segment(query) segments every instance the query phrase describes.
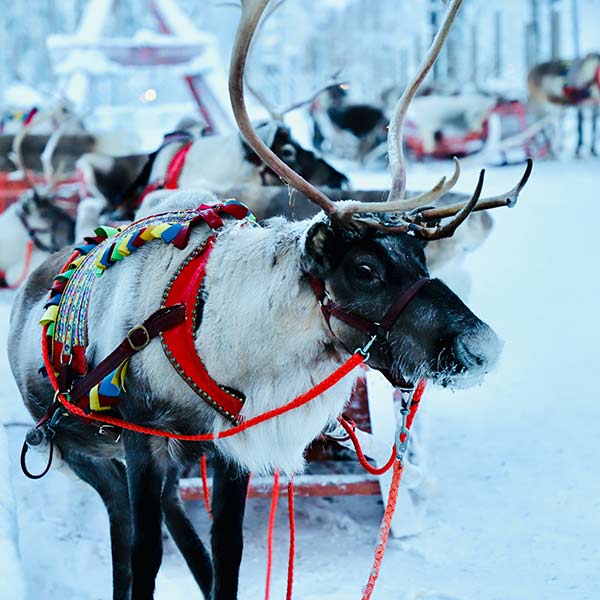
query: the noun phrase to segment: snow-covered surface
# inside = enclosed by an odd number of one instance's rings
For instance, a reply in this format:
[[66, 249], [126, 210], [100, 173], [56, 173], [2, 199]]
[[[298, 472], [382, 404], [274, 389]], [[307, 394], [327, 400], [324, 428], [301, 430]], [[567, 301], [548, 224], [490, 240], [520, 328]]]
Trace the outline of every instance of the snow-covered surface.
[[[595, 234], [600, 212], [598, 197], [600, 161], [537, 164], [532, 179], [517, 209], [496, 211], [496, 229], [483, 247], [467, 260], [473, 277], [470, 306], [506, 340], [502, 363], [481, 387], [466, 391], [428, 390], [420, 417], [425, 430], [431, 487], [424, 532], [413, 539], [390, 542], [374, 598], [392, 600], [590, 600], [599, 598], [600, 481], [596, 462], [600, 448], [597, 423], [600, 411], [595, 373], [597, 356], [600, 249]], [[25, 430], [13, 422], [28, 421], [10, 375], [3, 343], [0, 358], [0, 418], [7, 422], [12, 478], [16, 494], [20, 553], [31, 600], [61, 598], [93, 600], [110, 598], [108, 523], [99, 498], [84, 485], [54, 471], [38, 483], [26, 480], [18, 470], [18, 453]], [[299, 600], [357, 599], [368, 574], [382, 509], [379, 498], [297, 499], [297, 555], [295, 597]], [[241, 600], [254, 600], [263, 596], [268, 501], [250, 500], [245, 521], [246, 544], [241, 576]], [[157, 598], [200, 598], [196, 587], [176, 549], [169, 540], [158, 580]], [[273, 599], [283, 598], [288, 540], [284, 500], [276, 521]], [[450, 166], [433, 164], [409, 168], [409, 187], [424, 188]], [[520, 174], [518, 167], [490, 171], [486, 188], [491, 192], [507, 188]], [[206, 540], [210, 525], [200, 502], [187, 504], [193, 519]], [[355, 173], [355, 185], [383, 186], [388, 177], [381, 172]], [[0, 337], [5, 340], [11, 293], [0, 293]], [[475, 185], [476, 169], [468, 165], [460, 185], [465, 192]], [[2, 503], [8, 496], [4, 479], [0, 484]]]

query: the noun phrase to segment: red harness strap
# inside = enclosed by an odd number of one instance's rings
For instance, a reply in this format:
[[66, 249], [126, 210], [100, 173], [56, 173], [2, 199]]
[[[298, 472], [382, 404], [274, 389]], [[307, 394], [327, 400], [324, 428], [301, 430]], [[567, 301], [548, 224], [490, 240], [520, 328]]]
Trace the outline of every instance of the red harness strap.
[[197, 327], [202, 283], [206, 272], [206, 267], [216, 239], [213, 234], [187, 258], [177, 275], [168, 285], [163, 298], [163, 308], [184, 305], [186, 314], [184, 321], [161, 333], [161, 338], [163, 349], [172, 365], [187, 384], [212, 407], [233, 422], [237, 424], [239, 414], [243, 406], [244, 398], [242, 394], [226, 389], [218, 384], [210, 377], [195, 348], [195, 331]]
[[187, 155], [193, 144], [192, 142], [189, 142], [175, 153], [170, 162], [164, 179], [164, 188], [166, 189], [173, 190], [178, 188], [179, 178], [181, 174]]
[[166, 189], [173, 190], [178, 189], [180, 176], [188, 153], [194, 143], [190, 141], [176, 152], [169, 163], [165, 176], [147, 184], [137, 199], [135, 204], [138, 208], [145, 198], [152, 192], [162, 189]]

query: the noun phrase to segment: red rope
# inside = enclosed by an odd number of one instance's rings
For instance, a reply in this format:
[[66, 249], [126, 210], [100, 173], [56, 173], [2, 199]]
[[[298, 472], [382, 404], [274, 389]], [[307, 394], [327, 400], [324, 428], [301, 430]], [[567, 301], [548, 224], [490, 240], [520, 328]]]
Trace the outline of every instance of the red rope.
[[208, 480], [207, 471], [207, 459], [205, 454], [203, 454], [200, 461], [200, 468], [202, 484], [203, 501], [204, 501], [205, 508], [211, 519], [213, 518], [210, 501], [209, 494]]
[[387, 472], [393, 465], [396, 458], [396, 448], [394, 443], [391, 455], [388, 461], [383, 467], [379, 468], [374, 467], [368, 462], [352, 425], [341, 416], [338, 419], [338, 420], [347, 433], [354, 446], [357, 456], [362, 467], [369, 473], [373, 475], [381, 475]]
[[288, 515], [290, 535], [290, 540], [288, 564], [287, 591], [286, 596], [286, 600], [292, 600], [294, 571], [295, 549], [295, 525], [294, 502], [294, 486], [293, 475], [289, 481], [287, 490], [288, 510]]
[[[143, 434], [194, 442], [209, 441], [230, 437], [266, 421], [296, 409], [310, 402], [331, 388], [359, 365], [364, 362], [364, 358], [360, 353], [356, 353], [330, 375], [308, 391], [286, 404], [251, 418], [233, 427], [218, 433], [185, 435], [139, 425], [117, 418], [96, 413], [92, 416], [86, 413], [83, 409], [67, 400], [65, 396], [59, 393], [57, 397], [63, 406], [71, 413], [84, 419], [105, 423]], [[44, 363], [50, 382], [54, 390], [58, 392], [58, 384], [50, 357], [47, 332], [48, 324], [43, 327], [42, 344], [42, 351]]]
[[30, 269], [33, 250], [34, 245], [32, 240], [30, 238], [27, 243], [26, 249], [25, 262], [23, 270], [17, 281], [15, 283], [5, 286], [9, 289], [16, 289], [20, 287], [25, 280], [28, 274]]
[[267, 546], [267, 568], [266, 575], [265, 600], [269, 600], [270, 594], [273, 547], [273, 538], [277, 505], [279, 494], [279, 480], [280, 476], [278, 468], [274, 473], [270, 512], [268, 529]]
[[378, 542], [375, 551], [373, 564], [368, 581], [363, 591], [362, 600], [370, 600], [372, 594], [378, 577], [383, 559], [396, 506], [399, 488], [403, 471], [403, 467], [399, 461], [395, 461], [393, 473], [387, 504], [380, 528]]
[[[402, 475], [404, 467], [400, 461], [393, 461], [394, 468], [386, 507], [380, 527], [378, 542], [375, 550], [373, 563], [368, 581], [363, 591], [362, 600], [370, 600], [378, 577], [385, 552], [393, 517], [395, 512]], [[412, 425], [426, 386], [426, 380], [421, 380], [416, 388], [412, 398], [409, 414], [407, 418], [407, 428], [410, 429]]]

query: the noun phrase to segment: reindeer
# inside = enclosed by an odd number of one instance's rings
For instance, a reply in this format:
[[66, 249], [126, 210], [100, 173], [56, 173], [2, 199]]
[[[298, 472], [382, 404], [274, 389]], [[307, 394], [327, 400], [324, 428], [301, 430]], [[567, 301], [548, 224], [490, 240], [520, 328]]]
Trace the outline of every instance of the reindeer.
[[[78, 162], [77, 166], [92, 197], [101, 200], [95, 220], [99, 219], [99, 213], [108, 208], [117, 209], [118, 219], [131, 219], [147, 193], [166, 186], [169, 189], [188, 189], [193, 188], [220, 191], [233, 184], [281, 185], [279, 178], [263, 164], [260, 158], [237, 132], [217, 135], [192, 135], [189, 127], [182, 124], [166, 136], [160, 147], [140, 162], [140, 156], [112, 157], [95, 153], [86, 154]], [[298, 102], [282, 111], [275, 111], [267, 101], [262, 100], [272, 119], [259, 124], [258, 130], [263, 140], [275, 154], [314, 185], [341, 188], [348, 187], [349, 182], [346, 176], [310, 150], [306, 149], [294, 139], [290, 130], [283, 122], [284, 114], [299, 107], [307, 101]], [[168, 177], [180, 153], [184, 153], [174, 177]], [[192, 129], [198, 129], [195, 122]], [[172, 183], [165, 183], [170, 178]]]
[[[62, 168], [56, 170], [52, 163], [60, 139], [75, 120], [71, 117], [66, 119], [49, 138], [41, 157], [45, 181], [43, 186], [38, 185], [25, 165], [22, 152], [22, 144], [31, 126], [38, 124], [39, 120], [28, 125], [24, 125], [14, 138], [12, 158], [29, 185], [29, 189], [21, 195], [19, 199], [0, 215], [0, 228], [3, 232], [0, 242], [0, 272], [4, 273], [5, 285], [16, 286], [27, 269], [38, 265], [51, 253], [73, 243], [75, 231], [75, 218], [78, 199], [78, 185], [73, 183], [61, 184], [63, 177]], [[53, 111], [42, 115], [42, 121], [53, 118]]]
[[[107, 270], [88, 289], [86, 362], [91, 370], [103, 364], [116, 346], [133, 350], [125, 378], [127, 393], [113, 411], [127, 421], [183, 433], [222, 432], [232, 424], [222, 405], [201, 401], [207, 393], [192, 389], [162, 349], [160, 339], [141, 336], [140, 319], [155, 313], [191, 261], [205, 260], [205, 275], [186, 303], [174, 307], [178, 312], [192, 310], [184, 337], [194, 350], [190, 359], [207, 371], [209, 380], [230, 398], [245, 396], [238, 416], [245, 420], [290, 401], [338, 368], [356, 348], [370, 348], [367, 364], [386, 373], [397, 385], [410, 386], [422, 377], [451, 388], [475, 383], [497, 363], [501, 345], [492, 329], [473, 314], [443, 282], [429, 279], [423, 249], [426, 242], [450, 237], [472, 212], [513, 204], [530, 173], [508, 194], [482, 199], [483, 172], [470, 201], [439, 208], [432, 206], [457, 183], [459, 169], [421, 196], [405, 199], [406, 174], [402, 149], [402, 123], [409, 103], [442, 48], [462, 0], [451, 1], [439, 32], [418, 73], [396, 106], [388, 140], [393, 179], [386, 203], [334, 202], [295, 172], [263, 143], [251, 124], [244, 102], [244, 72], [249, 45], [268, 0], [245, 0], [232, 55], [229, 85], [231, 102], [240, 132], [258, 155], [278, 175], [321, 209], [315, 217], [295, 223], [277, 217], [260, 226], [228, 217], [209, 193], [181, 192], [166, 200], [163, 219], [192, 217], [198, 224], [183, 231], [190, 236], [182, 249], [159, 241], [149, 242]], [[99, 413], [90, 413], [84, 421], [58, 410], [38, 431], [52, 433], [55, 446], [74, 473], [97, 490], [109, 512], [115, 598], [146, 599], [152, 597], [162, 554], [161, 523], [163, 517], [206, 599], [229, 600], [237, 597], [239, 568], [242, 555], [242, 524], [249, 472], [269, 472], [278, 467], [286, 475], [303, 470], [305, 446], [339, 415], [351, 393], [353, 377], [348, 377], [304, 407], [210, 444], [166, 440], [123, 429], [119, 433], [94, 426]], [[40, 354], [38, 324], [54, 276], [67, 260], [70, 249], [53, 255], [31, 275], [14, 302], [8, 343], [11, 368], [25, 403], [35, 420], [41, 418], [52, 404], [55, 389], [38, 372]], [[186, 515], [176, 492], [181, 471], [209, 448], [215, 455], [211, 558]], [[73, 360], [63, 346], [60, 371], [68, 374]], [[101, 242], [92, 258], [102, 258], [113, 246]], [[358, 322], [378, 329], [369, 336]], [[208, 242], [213, 245], [209, 256], [202, 250]], [[83, 266], [73, 273], [86, 277]], [[131, 229], [141, 232], [144, 220]], [[203, 216], [217, 231], [198, 219]]]
[[545, 116], [550, 108], [558, 108], [562, 110], [571, 107], [577, 109], [578, 131], [578, 137], [576, 155], [580, 157], [584, 143], [584, 109], [591, 108], [592, 128], [590, 149], [593, 156], [598, 156], [597, 143], [597, 124], [599, 116], [600, 92], [600, 53], [591, 53], [581, 59], [549, 61], [535, 66], [528, 75], [529, 102], [540, 116]]
[[383, 109], [378, 107], [363, 103], [348, 103], [347, 98], [349, 86], [347, 83], [333, 83], [314, 99], [310, 107], [310, 112], [313, 123], [313, 143], [317, 149], [322, 150], [325, 146], [326, 141], [334, 145], [336, 139], [339, 144], [351, 146], [351, 155], [356, 155], [361, 163], [367, 162], [371, 156], [379, 158], [378, 148], [385, 146], [386, 130], [388, 119]]

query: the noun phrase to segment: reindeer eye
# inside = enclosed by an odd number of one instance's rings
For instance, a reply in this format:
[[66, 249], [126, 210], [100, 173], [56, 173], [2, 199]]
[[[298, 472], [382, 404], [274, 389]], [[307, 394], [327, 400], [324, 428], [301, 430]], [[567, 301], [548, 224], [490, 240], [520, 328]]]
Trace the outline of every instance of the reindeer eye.
[[371, 282], [375, 280], [379, 279], [379, 275], [374, 268], [367, 264], [363, 263], [358, 265], [354, 269], [354, 274], [357, 279], [364, 282]]
[[279, 155], [282, 160], [294, 160], [296, 157], [296, 149], [290, 144], [284, 144], [280, 150]]

